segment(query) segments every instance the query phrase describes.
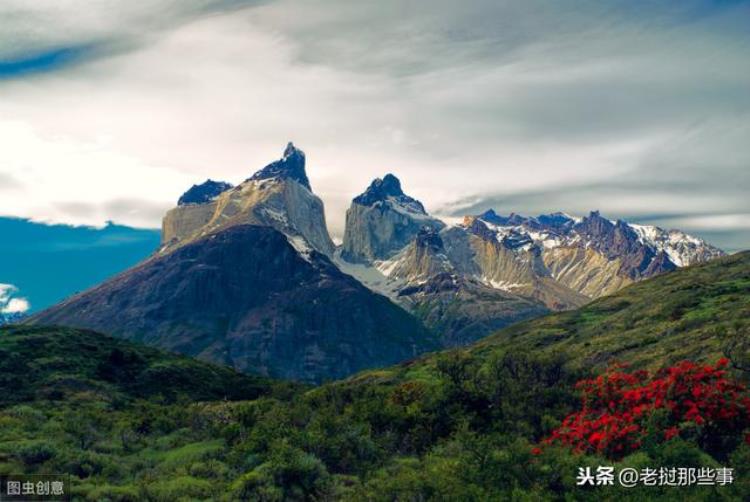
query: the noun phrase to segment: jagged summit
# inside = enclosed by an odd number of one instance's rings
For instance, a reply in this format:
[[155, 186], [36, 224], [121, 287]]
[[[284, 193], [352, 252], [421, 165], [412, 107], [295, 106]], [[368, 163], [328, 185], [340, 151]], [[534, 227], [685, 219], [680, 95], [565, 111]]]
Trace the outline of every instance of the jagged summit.
[[275, 178], [284, 178], [293, 179], [309, 190], [312, 191], [305, 169], [305, 155], [303, 151], [295, 147], [293, 143], [289, 142], [280, 160], [273, 162], [254, 174], [247, 181], [259, 180]]
[[194, 185], [181, 196], [178, 201], [178, 206], [181, 206], [189, 204], [202, 204], [210, 201], [226, 190], [233, 188], [233, 184], [209, 179], [203, 183], [198, 185]]
[[530, 218], [519, 215], [513, 212], [507, 217], [502, 216], [497, 214], [492, 208], [480, 215], [479, 218], [489, 223], [497, 225], [520, 225], [527, 222]]
[[305, 171], [305, 154], [290, 142], [284, 151], [282, 158], [266, 166], [249, 179], [232, 189], [220, 191], [215, 182], [207, 182], [205, 188], [199, 190], [199, 196], [191, 194], [186, 203], [170, 210], [162, 220], [162, 254], [225, 228], [243, 224], [252, 224], [272, 227], [281, 232], [294, 242], [303, 254], [311, 248], [330, 257], [335, 249], [326, 228], [323, 203], [311, 190]]
[[393, 200], [403, 206], [415, 212], [422, 214], [426, 214], [424, 206], [417, 200], [405, 194], [402, 189], [400, 181], [397, 177], [390, 173], [381, 178], [376, 178], [364, 192], [353, 199], [354, 203], [365, 206], [371, 206], [378, 202], [389, 200]]
[[[693, 236], [674, 230], [666, 230], [653, 226], [632, 224], [621, 219], [609, 220], [596, 209], [582, 218], [576, 218], [561, 212], [533, 217], [525, 217], [512, 213], [507, 217], [499, 216], [491, 209], [477, 216], [465, 218], [463, 227], [473, 234], [488, 242], [499, 242], [514, 250], [531, 250], [535, 247], [543, 251], [544, 265], [555, 279], [590, 297], [595, 297], [612, 292], [629, 283], [680, 267], [708, 260], [723, 255], [722, 251]], [[602, 281], [597, 287], [595, 277], [598, 273]], [[580, 273], [574, 272], [580, 264]]]
[[347, 211], [346, 224], [341, 255], [343, 259], [351, 263], [371, 263], [376, 260], [382, 260], [390, 258], [411, 242], [425, 226], [439, 231], [445, 226], [442, 222], [428, 215], [423, 205], [417, 200], [405, 194], [402, 189], [400, 181], [393, 174], [388, 174], [381, 178], [375, 179], [363, 193], [355, 198]]

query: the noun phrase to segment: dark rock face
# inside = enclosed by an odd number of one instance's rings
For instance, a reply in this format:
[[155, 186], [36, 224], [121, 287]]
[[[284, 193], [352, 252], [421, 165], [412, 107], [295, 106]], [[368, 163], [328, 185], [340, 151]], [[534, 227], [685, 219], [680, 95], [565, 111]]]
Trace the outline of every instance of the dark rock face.
[[96, 287], [33, 317], [31, 323], [94, 329], [113, 335], [231, 366], [242, 371], [309, 382], [341, 378], [363, 369], [393, 364], [437, 347], [437, 343], [417, 320], [382, 296], [373, 293], [351, 277], [340, 272], [325, 256], [314, 251], [307, 257], [301, 256], [281, 233], [271, 228], [251, 225], [237, 225], [187, 245], [167, 255], [154, 258]]
[[656, 264], [651, 268], [650, 264], [656, 255], [655, 251], [640, 242], [636, 233], [624, 221], [619, 220], [614, 224], [601, 216], [598, 211], [593, 211], [579, 223], [572, 228], [597, 250], [610, 259], [620, 258], [622, 264], [619, 272], [632, 279], [646, 278], [666, 270], [664, 260], [669, 261], [665, 254], [662, 258], [662, 265]]
[[484, 222], [476, 218], [474, 218], [466, 222], [468, 223], [467, 228], [469, 232], [481, 238], [486, 241], [491, 242], [498, 242], [496, 237], [496, 233], [491, 230]]
[[401, 299], [411, 304], [413, 310], [426, 326], [440, 335], [443, 346], [450, 347], [464, 346], [506, 326], [520, 321], [544, 315], [550, 311], [539, 302], [489, 287], [476, 280], [450, 273], [441, 273], [431, 277], [427, 282], [406, 288], [398, 293]]
[[210, 201], [223, 192], [234, 187], [232, 184], [224, 182], [219, 182], [208, 179], [207, 181], [199, 185], [194, 185], [179, 198], [178, 202], [178, 206], [181, 206], [189, 204], [202, 204]]
[[290, 142], [287, 146], [281, 159], [270, 164], [254, 174], [249, 180], [260, 180], [274, 178], [285, 178], [292, 179], [298, 182], [309, 190], [312, 191], [305, 169], [305, 156], [304, 152], [298, 149]]
[[550, 230], [556, 230], [562, 232], [570, 230], [575, 223], [573, 219], [562, 213], [558, 212], [549, 214], [541, 215], [535, 218], [539, 229]]
[[391, 174], [386, 174], [382, 179], [378, 178], [373, 181], [366, 191], [353, 199], [354, 203], [365, 206], [371, 206], [378, 202], [387, 200], [389, 197], [396, 199], [397, 202], [421, 214], [426, 214], [424, 207], [419, 201], [405, 194], [401, 187], [400, 180]]
[[419, 231], [416, 237], [416, 246], [419, 248], [428, 250], [435, 253], [443, 251], [443, 242], [438, 231], [430, 227], [422, 227]]
[[678, 268], [669, 258], [667, 254], [663, 252], [658, 252], [643, 273], [643, 277], [651, 277], [666, 272], [672, 271]]

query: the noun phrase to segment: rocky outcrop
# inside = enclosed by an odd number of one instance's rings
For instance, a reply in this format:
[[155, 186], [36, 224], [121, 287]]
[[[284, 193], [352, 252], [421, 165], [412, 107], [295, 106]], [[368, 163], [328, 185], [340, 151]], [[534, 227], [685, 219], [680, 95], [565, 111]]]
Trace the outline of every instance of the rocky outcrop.
[[135, 267], [93, 289], [78, 295], [31, 318], [33, 324], [53, 324], [98, 330], [114, 335], [231, 366], [241, 371], [311, 382], [344, 377], [362, 369], [393, 364], [439, 346], [416, 319], [384, 297], [373, 293], [351, 277], [340, 272], [325, 255], [313, 250], [301, 254], [284, 234], [268, 226], [236, 225], [193, 241]]
[[537, 300], [553, 310], [565, 310], [578, 307], [588, 302], [590, 298], [554, 280], [543, 259], [543, 249], [528, 236], [511, 228], [506, 232], [498, 232], [498, 228], [478, 218], [466, 218], [462, 227], [455, 228], [444, 234], [449, 259], [459, 269], [469, 272], [472, 277], [493, 288], [523, 297]]
[[287, 146], [281, 159], [270, 164], [253, 175], [246, 181], [256, 181], [272, 179], [288, 179], [293, 180], [312, 192], [305, 168], [306, 160], [304, 152], [298, 149], [290, 142]]
[[162, 254], [222, 229], [241, 224], [253, 224], [273, 227], [288, 236], [302, 247], [309, 247], [330, 257], [335, 249], [326, 227], [323, 202], [311, 192], [305, 169], [305, 154], [290, 143], [285, 150], [282, 159], [270, 164], [236, 187], [225, 190], [211, 197], [202, 197], [203, 202], [179, 205], [167, 213], [162, 224]]
[[347, 212], [341, 256], [344, 260], [354, 263], [372, 263], [377, 260], [386, 260], [401, 250], [414, 239], [422, 228], [439, 229], [445, 227], [442, 222], [428, 215], [420, 202], [405, 194], [402, 189], [399, 180], [389, 173], [383, 178], [374, 180], [365, 192], [355, 198]]
[[550, 311], [542, 303], [488, 286], [477, 280], [458, 275], [454, 273], [445, 272], [437, 274], [420, 284], [403, 288], [399, 293], [400, 299], [426, 326], [439, 335], [443, 346], [454, 347], [467, 345], [489, 334], [513, 323], [541, 316]]
[[403, 281], [408, 284], [423, 282], [436, 275], [446, 272], [453, 273], [453, 268], [445, 254], [442, 240], [438, 232], [428, 227], [424, 227], [417, 234], [413, 241], [391, 260], [379, 264], [378, 268], [391, 278]]
[[207, 181], [199, 185], [194, 185], [179, 198], [178, 202], [178, 206], [182, 206], [190, 204], [203, 204], [212, 200], [225, 191], [234, 188], [232, 184], [224, 182], [218, 182], [208, 179]]

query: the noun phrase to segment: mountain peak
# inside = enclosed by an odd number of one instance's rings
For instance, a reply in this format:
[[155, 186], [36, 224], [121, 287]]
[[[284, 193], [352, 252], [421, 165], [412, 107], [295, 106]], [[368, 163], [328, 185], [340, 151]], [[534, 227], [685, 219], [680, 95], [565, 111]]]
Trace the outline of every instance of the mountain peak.
[[530, 219], [511, 211], [508, 217], [505, 217], [497, 214], [492, 208], [477, 216], [478, 218], [488, 223], [501, 226], [512, 225], [520, 225], [527, 222]]
[[194, 185], [179, 198], [178, 202], [178, 206], [181, 206], [189, 204], [202, 204], [208, 202], [226, 190], [233, 188], [233, 185], [227, 182], [215, 181], [209, 179], [203, 183], [198, 185]]
[[288, 178], [296, 181], [309, 190], [312, 191], [305, 169], [306, 158], [304, 152], [296, 147], [292, 142], [288, 142], [281, 159], [270, 164], [254, 174], [248, 181], [276, 178]]
[[419, 201], [405, 194], [402, 189], [400, 181], [395, 175], [389, 173], [382, 178], [376, 178], [363, 193], [353, 199], [354, 203], [365, 206], [371, 206], [378, 202], [390, 199], [394, 199], [400, 204], [407, 207], [413, 211], [420, 214], [426, 214], [424, 207]]
[[300, 157], [304, 160], [305, 155], [303, 151], [299, 149], [290, 141], [287, 145], [284, 151], [282, 159], [287, 160], [293, 157]]

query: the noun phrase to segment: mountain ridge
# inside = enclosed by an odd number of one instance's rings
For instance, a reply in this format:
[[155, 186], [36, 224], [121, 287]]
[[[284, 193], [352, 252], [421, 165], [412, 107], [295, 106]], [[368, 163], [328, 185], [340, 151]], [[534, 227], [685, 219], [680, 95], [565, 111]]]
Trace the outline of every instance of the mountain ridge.
[[312, 191], [306, 173], [306, 154], [289, 142], [281, 158], [263, 167], [237, 186], [211, 180], [191, 187], [163, 218], [162, 247], [142, 263], [104, 283], [34, 316], [27, 323], [54, 323], [100, 330], [260, 374], [313, 382], [342, 377], [365, 368], [408, 359], [435, 348], [468, 344], [499, 328], [555, 310], [570, 310], [636, 281], [676, 269], [670, 255], [682, 264], [709, 259], [721, 252], [685, 234], [607, 220], [595, 211], [580, 219], [559, 212], [530, 218], [513, 213], [506, 217], [490, 210], [451, 226], [430, 215], [421, 202], [406, 194], [399, 179], [390, 173], [373, 181], [350, 204], [343, 244], [336, 249], [327, 230], [323, 202]]

